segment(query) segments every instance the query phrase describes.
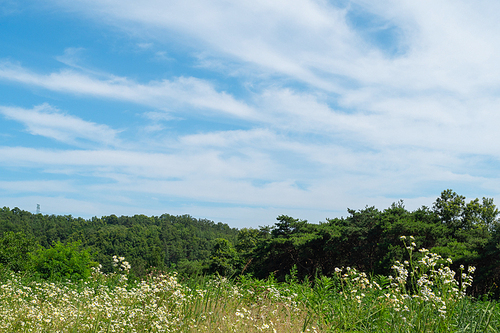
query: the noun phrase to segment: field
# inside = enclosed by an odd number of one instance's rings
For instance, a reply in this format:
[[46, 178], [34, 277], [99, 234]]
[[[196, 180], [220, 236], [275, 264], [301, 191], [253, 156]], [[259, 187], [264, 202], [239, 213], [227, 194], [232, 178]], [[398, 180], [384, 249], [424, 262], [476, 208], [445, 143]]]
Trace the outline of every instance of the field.
[[96, 266], [90, 278], [78, 281], [48, 281], [13, 273], [3, 272], [0, 289], [0, 332], [7, 332], [387, 332], [497, 332], [500, 325], [500, 306], [495, 302], [473, 299], [465, 295], [472, 282], [475, 267], [463, 267], [456, 273], [449, 269], [451, 262], [420, 248], [421, 258], [393, 265], [394, 276], [381, 276], [371, 277], [350, 267], [338, 268], [332, 277], [319, 277], [312, 281], [298, 281], [292, 271], [285, 282], [278, 283], [272, 277], [261, 281], [244, 275], [234, 280], [216, 276], [193, 279], [181, 283], [175, 273], [152, 273], [142, 280], [128, 281], [129, 264], [121, 257], [114, 257], [115, 273], [104, 275]]

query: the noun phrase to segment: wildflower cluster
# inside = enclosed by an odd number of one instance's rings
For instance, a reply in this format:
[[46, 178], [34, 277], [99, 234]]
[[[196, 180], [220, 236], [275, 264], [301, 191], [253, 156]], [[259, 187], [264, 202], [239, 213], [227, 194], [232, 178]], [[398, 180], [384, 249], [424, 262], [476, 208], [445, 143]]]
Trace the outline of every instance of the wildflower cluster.
[[175, 310], [184, 300], [184, 295], [176, 282], [175, 278], [171, 276], [163, 276], [151, 281], [144, 281], [136, 287], [128, 289], [121, 287], [110, 288], [104, 285], [93, 285], [85, 281], [83, 288], [70, 282], [66, 283], [36, 282], [22, 283], [18, 275], [14, 275], [0, 287], [0, 331], [5, 332], [25, 331], [30, 332], [65, 332], [74, 329], [80, 332], [139, 332], [143, 331], [164, 332], [171, 331], [182, 323], [182, 319]]
[[129, 272], [131, 268], [130, 264], [127, 261], [126, 262], [124, 257], [121, 257], [114, 255], [112, 265], [113, 263], [113, 267], [117, 268], [118, 270], [125, 273], [129, 273]]
[[[124, 257], [114, 256], [112, 264], [118, 272], [106, 275], [102, 273], [100, 265], [93, 268], [91, 277], [80, 284], [69, 281], [56, 283], [47, 281], [23, 281], [19, 275], [12, 273], [9, 278], [0, 285], [0, 332], [66, 332], [70, 331], [87, 332], [198, 332], [216, 331], [237, 332], [300, 332], [306, 312], [297, 299], [297, 294], [276, 284], [264, 282], [260, 285], [254, 285], [258, 282], [236, 284], [222, 277], [211, 278], [205, 284], [192, 289], [179, 283], [176, 273], [168, 274], [149, 274], [145, 279], [133, 284], [129, 283], [125, 275], [130, 271], [130, 266]], [[308, 332], [317, 332], [316, 326], [309, 326], [304, 328]]]
[[368, 293], [370, 293], [376, 290], [380, 290], [382, 289], [379, 284], [375, 281], [370, 281], [366, 273], [358, 271], [354, 268], [348, 267], [344, 269], [344, 267], [340, 268], [336, 267], [335, 269], [335, 273], [341, 282], [342, 290], [340, 293], [344, 296], [345, 299], [349, 299], [353, 300], [358, 303], [361, 303]]
[[[286, 288], [280, 288], [272, 282], [266, 281], [259, 283], [254, 280], [249, 281], [242, 278], [241, 284], [236, 284], [223, 277], [217, 277], [208, 282], [204, 291], [197, 290], [196, 294], [199, 300], [206, 302], [207, 298], [215, 291], [225, 302], [223, 311], [219, 308], [220, 304], [209, 304], [209, 314], [217, 317], [216, 325], [210, 325], [204, 314], [198, 317], [203, 320], [193, 321], [189, 328], [204, 332], [211, 329], [234, 332], [254, 332], [295, 331], [293, 321], [300, 322], [305, 312], [298, 302], [298, 295]], [[229, 311], [231, 307], [235, 311]], [[193, 297], [192, 302], [196, 301]]]
[[[468, 302], [464, 292], [472, 285], [474, 268], [461, 266], [459, 274], [450, 269], [451, 261], [422, 248], [415, 254], [416, 246], [414, 240], [409, 236], [410, 243], [406, 246], [410, 260], [394, 263], [394, 277], [370, 277], [365, 273], [351, 267], [336, 268], [333, 277], [319, 276], [313, 283], [296, 281], [278, 284], [272, 277], [267, 280], [259, 280], [242, 276], [235, 282], [219, 276], [204, 280], [189, 287], [179, 282], [176, 274], [152, 273], [139, 282], [129, 282], [125, 277], [131, 267], [123, 257], [112, 257], [116, 273], [102, 274], [100, 266], [94, 267], [90, 279], [78, 282], [58, 282], [23, 280], [19, 274], [6, 275], [0, 284], [0, 332], [237, 332], [353, 332], [357, 331], [390, 332], [441, 332], [456, 331], [460, 325], [466, 331], [468, 321], [450, 323], [455, 310], [466, 311], [464, 306], [457, 307], [458, 302]], [[476, 324], [477, 331], [487, 331], [486, 327], [498, 327], [500, 318], [493, 324], [488, 308], [480, 313], [483, 323]]]
[[387, 300], [393, 307], [396, 312], [409, 312], [411, 308], [420, 307], [430, 307], [436, 311], [441, 318], [445, 318], [447, 313], [447, 309], [455, 305], [459, 300], [465, 296], [466, 288], [471, 286], [473, 278], [472, 275], [475, 270], [473, 266], [469, 267], [468, 272], [464, 273], [464, 267], [461, 265], [461, 279], [459, 282], [455, 277], [456, 273], [448, 267], [453, 261], [449, 258], [445, 260], [439, 255], [431, 252], [424, 248], [419, 250], [422, 256], [419, 260], [415, 262], [412, 255], [416, 246], [412, 236], [409, 237], [411, 243], [407, 245], [405, 236], [401, 237], [410, 256], [410, 261], [401, 262], [397, 261], [392, 267], [395, 272], [395, 277], [389, 276], [391, 282], [386, 293], [380, 297]]

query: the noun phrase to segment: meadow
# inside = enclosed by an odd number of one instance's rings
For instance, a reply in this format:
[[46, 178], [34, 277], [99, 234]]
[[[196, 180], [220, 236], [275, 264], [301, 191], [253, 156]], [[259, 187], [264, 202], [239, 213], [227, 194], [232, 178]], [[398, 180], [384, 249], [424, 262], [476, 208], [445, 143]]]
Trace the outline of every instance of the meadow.
[[394, 263], [391, 276], [370, 276], [351, 267], [338, 267], [332, 276], [319, 276], [315, 279], [299, 281], [293, 268], [284, 282], [278, 282], [271, 276], [264, 280], [245, 275], [230, 279], [216, 275], [180, 280], [175, 272], [153, 272], [140, 279], [133, 279], [129, 274], [131, 265], [122, 257], [113, 256], [114, 273], [103, 274], [97, 265], [88, 278], [75, 281], [67, 280], [53, 281], [7, 271], [2, 272], [0, 290], [0, 332], [413, 332], [498, 332], [500, 325], [500, 306], [497, 302], [467, 297], [467, 290], [472, 284], [475, 267], [462, 267], [456, 272], [450, 269], [451, 261], [425, 249], [416, 249], [411, 238], [402, 237], [410, 260]]

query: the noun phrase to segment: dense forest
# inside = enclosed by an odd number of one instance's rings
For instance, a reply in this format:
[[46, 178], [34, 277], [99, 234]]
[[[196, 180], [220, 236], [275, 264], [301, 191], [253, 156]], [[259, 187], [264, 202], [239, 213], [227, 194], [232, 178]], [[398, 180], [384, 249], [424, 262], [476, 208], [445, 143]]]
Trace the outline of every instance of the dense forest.
[[[278, 281], [285, 280], [291, 270], [300, 279], [312, 279], [319, 275], [332, 276], [336, 267], [353, 267], [374, 275], [390, 275], [394, 260], [406, 260], [411, 249], [416, 259], [420, 254], [417, 249], [425, 248], [453, 260], [453, 266], [457, 271], [461, 264], [477, 266], [472, 294], [500, 297], [500, 233], [499, 212], [492, 199], [484, 198], [466, 202], [465, 197], [445, 189], [430, 208], [425, 206], [409, 212], [402, 201], [394, 203], [383, 211], [371, 206], [357, 211], [348, 209], [348, 217], [328, 219], [324, 222], [314, 223], [284, 215], [278, 216], [275, 225], [237, 230], [225, 224], [184, 216], [163, 215], [150, 217], [138, 215], [132, 217], [112, 215], [88, 220], [66, 216], [33, 214], [16, 208], [12, 209], [5, 207], [0, 210], [0, 265], [15, 270], [24, 270], [31, 253], [67, 244], [85, 249], [93, 260], [102, 264], [104, 272], [112, 270], [112, 255], [123, 256], [131, 263], [133, 275], [142, 276], [154, 269], [178, 271], [184, 277], [217, 273], [221, 275], [235, 277], [242, 274], [250, 274], [257, 278], [265, 278], [272, 274]], [[401, 236], [414, 237], [403, 244]]]
[[132, 266], [132, 273], [138, 276], [144, 275], [153, 267], [157, 269], [179, 268], [190, 274], [201, 273], [205, 262], [209, 259], [216, 239], [221, 238], [233, 242], [237, 241], [238, 230], [222, 223], [217, 223], [204, 219], [196, 219], [188, 215], [176, 216], [165, 214], [158, 216], [148, 217], [144, 215], [136, 215], [132, 217], [111, 215], [100, 218], [95, 217], [88, 220], [66, 216], [34, 214], [17, 208], [11, 209], [4, 207], [0, 212], [0, 236], [4, 236], [3, 243], [0, 239], [0, 264], [11, 264], [16, 261], [11, 257], [11, 252], [5, 250], [14, 242], [13, 238], [25, 239], [33, 251], [39, 243], [40, 247], [48, 248], [59, 242], [66, 243], [78, 241], [83, 248], [87, 248], [95, 261], [102, 264], [104, 273], [111, 271], [112, 255], [125, 256]]

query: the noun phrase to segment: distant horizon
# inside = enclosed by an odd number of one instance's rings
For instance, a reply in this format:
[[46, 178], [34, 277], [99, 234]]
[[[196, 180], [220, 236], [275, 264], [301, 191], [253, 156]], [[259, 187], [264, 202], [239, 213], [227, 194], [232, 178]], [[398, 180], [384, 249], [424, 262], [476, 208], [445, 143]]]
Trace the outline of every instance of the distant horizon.
[[169, 213], [173, 215], [191, 214], [240, 228], [272, 223], [278, 215], [285, 214], [313, 222], [347, 215], [347, 208], [386, 207], [402, 199], [409, 210], [431, 205], [444, 189], [451, 189], [467, 198], [486, 197], [500, 199], [500, 148], [497, 143], [500, 124], [500, 21], [500, 3], [490, 0], [474, 3], [463, 1], [420, 2], [345, 0], [326, 1], [303, 0], [252, 2], [198, 1], [67, 0], [27, 1], [3, 0], [0, 7], [0, 202], [31, 212], [37, 203], [52, 214], [82, 216], [91, 211], [97, 216]]
[[[118, 217], [125, 216], [144, 215], [150, 217], [156, 216], [159, 217], [164, 214], [175, 216], [189, 215], [193, 218], [200, 220], [208, 220], [217, 223], [221, 223], [229, 225], [232, 228], [242, 229], [243, 228], [256, 228], [262, 226], [274, 226], [277, 217], [281, 215], [285, 215], [302, 220], [306, 220], [307, 222], [317, 224], [322, 222], [326, 222], [327, 218], [331, 219], [338, 218], [344, 218], [349, 216], [348, 210], [351, 209], [358, 211], [365, 209], [368, 207], [373, 207], [380, 211], [390, 208], [392, 204], [397, 204], [402, 200], [404, 206], [407, 211], [412, 212], [425, 206], [426, 207], [432, 210], [434, 203], [439, 196], [439, 195], [428, 205], [422, 205], [418, 207], [412, 208], [407, 207], [406, 203], [402, 199], [394, 201], [386, 207], [378, 207], [374, 205], [365, 205], [364, 207], [356, 208], [347, 207], [345, 211], [345, 215], [335, 216], [327, 216], [323, 219], [317, 220], [311, 220], [283, 212], [278, 214], [268, 223], [261, 223], [257, 225], [247, 226], [240, 223], [233, 224], [223, 220], [218, 220], [208, 217], [194, 215], [188, 212], [182, 213], [172, 213], [167, 211], [160, 213], [155, 213], [149, 214], [137, 212], [138, 213], [124, 214], [119, 214], [113, 213], [98, 215], [86, 214], [82, 215], [78, 215], [67, 213], [62, 214], [46, 212], [42, 210], [42, 205], [40, 205], [40, 214], [45, 215], [67, 216], [71, 216], [74, 218], [81, 218], [88, 220], [95, 217], [98, 218], [114, 215]], [[37, 204], [35, 204], [35, 211], [33, 211], [19, 207], [2, 206], [10, 209], [11, 210], [16, 207], [22, 210], [27, 211], [33, 214], [36, 214], [36, 208]], [[466, 198], [466, 203], [476, 198], [471, 198]], [[481, 200], [484, 196], [477, 198]], [[456, 194], [460, 195], [462, 194], [458, 193]]]

